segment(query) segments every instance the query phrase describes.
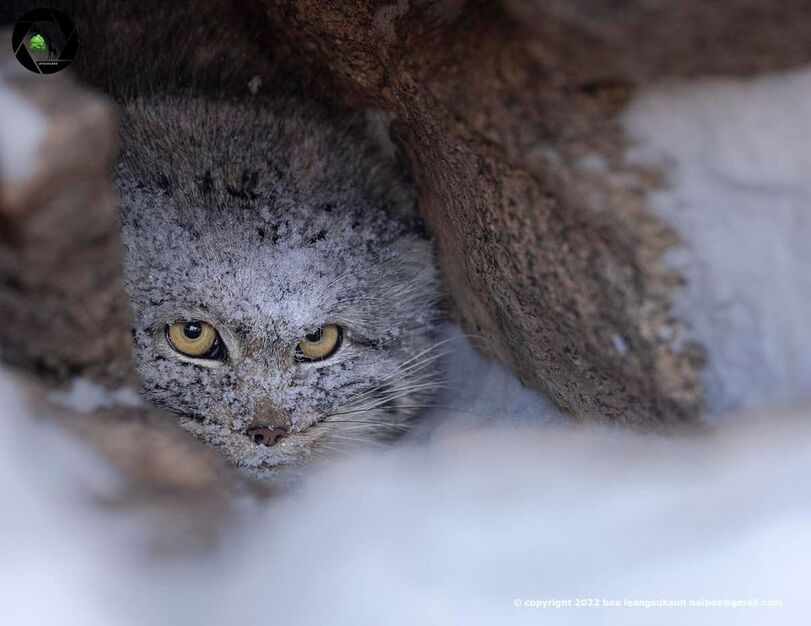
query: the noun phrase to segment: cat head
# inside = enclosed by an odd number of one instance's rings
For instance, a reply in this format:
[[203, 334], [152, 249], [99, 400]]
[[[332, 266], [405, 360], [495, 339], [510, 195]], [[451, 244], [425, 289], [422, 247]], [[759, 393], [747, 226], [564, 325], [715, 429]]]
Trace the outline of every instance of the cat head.
[[133, 102], [126, 108], [122, 125], [122, 157], [117, 168], [125, 259], [125, 281], [132, 308], [137, 365], [147, 397], [176, 413], [185, 429], [221, 449], [233, 463], [260, 477], [280, 477], [293, 468], [362, 443], [384, 441], [402, 433], [436, 387], [434, 337], [439, 289], [432, 245], [420, 233], [413, 219], [413, 196], [399, 169], [364, 139], [361, 123], [355, 118], [336, 122], [327, 112], [294, 103], [256, 102], [241, 104], [189, 99]]

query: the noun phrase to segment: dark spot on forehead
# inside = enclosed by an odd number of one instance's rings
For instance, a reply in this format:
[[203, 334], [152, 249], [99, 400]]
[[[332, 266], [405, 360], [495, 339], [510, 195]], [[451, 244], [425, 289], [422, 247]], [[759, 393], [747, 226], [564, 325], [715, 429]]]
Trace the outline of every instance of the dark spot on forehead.
[[199, 181], [200, 191], [204, 194], [209, 194], [212, 192], [214, 185], [210, 170], [207, 170]]
[[157, 182], [158, 188], [167, 193], [170, 197], [172, 194], [171, 184], [169, 179], [165, 173], [161, 173], [158, 178]]
[[258, 183], [258, 173], [256, 170], [244, 169], [238, 185], [226, 185], [226, 190], [229, 195], [236, 198], [246, 200], [254, 200], [260, 196], [256, 188]]

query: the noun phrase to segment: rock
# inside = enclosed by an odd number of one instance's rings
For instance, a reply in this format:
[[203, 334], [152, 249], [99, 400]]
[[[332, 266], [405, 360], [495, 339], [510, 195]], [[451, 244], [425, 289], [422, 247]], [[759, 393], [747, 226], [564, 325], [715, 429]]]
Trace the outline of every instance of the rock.
[[645, 207], [644, 193], [660, 184], [658, 173], [624, 163], [626, 140], [616, 118], [638, 84], [669, 76], [689, 76], [720, 72], [745, 73], [783, 68], [807, 60], [811, 54], [805, 43], [811, 4], [800, 0], [781, 5], [762, 0], [738, 0], [720, 5], [696, 1], [673, 3], [541, 0], [406, 2], [377, 3], [359, 0], [264, 0], [277, 45], [327, 73], [350, 103], [382, 109], [396, 118], [392, 131], [409, 160], [418, 186], [421, 210], [439, 246], [444, 273], [456, 315], [485, 351], [510, 365], [526, 384], [545, 392], [576, 416], [645, 427], [694, 421], [700, 414], [703, 395], [698, 373], [703, 361], [702, 346], [679, 343], [672, 329], [682, 323], [670, 314], [673, 291], [683, 279], [661, 265], [662, 252], [677, 243], [677, 237]]
[[[116, 122], [111, 106], [102, 98], [80, 88], [66, 77], [54, 76], [47, 79], [21, 70], [19, 74], [3, 76], [3, 116], [22, 125], [24, 114], [33, 121], [30, 130], [4, 134], [4, 153], [21, 160], [14, 165], [15, 174], [4, 163], [0, 201], [0, 324], [0, 343], [4, 360], [59, 380], [79, 374], [114, 384], [134, 380], [130, 359], [130, 334], [126, 301], [121, 282], [117, 203], [109, 173], [115, 149]], [[41, 128], [32, 145], [25, 133], [34, 133], [34, 128]], [[14, 156], [18, 148], [28, 153]]]

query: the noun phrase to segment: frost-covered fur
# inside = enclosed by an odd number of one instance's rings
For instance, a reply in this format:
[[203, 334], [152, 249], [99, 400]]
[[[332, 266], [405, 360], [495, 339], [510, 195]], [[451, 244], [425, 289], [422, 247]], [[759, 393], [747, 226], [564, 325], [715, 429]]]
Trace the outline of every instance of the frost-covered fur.
[[[334, 114], [310, 104], [284, 100], [218, 101], [192, 98], [137, 100], [124, 107], [122, 126], [122, 156], [116, 172], [121, 199], [126, 285], [132, 304], [137, 361], [147, 397], [177, 413], [184, 428], [221, 449], [232, 462], [257, 476], [277, 478], [315, 458], [362, 442], [388, 440], [404, 430], [437, 384], [433, 371], [433, 336], [437, 318], [438, 285], [432, 245], [417, 233], [413, 195], [400, 170], [364, 137], [362, 118]], [[208, 321], [217, 329], [228, 351], [223, 361], [188, 359], [174, 351], [165, 337], [168, 324], [189, 319]], [[319, 362], [298, 362], [294, 350], [304, 335], [326, 324], [338, 324], [345, 332], [337, 354]], [[280, 413], [287, 413], [289, 435], [271, 447], [256, 444], [245, 432], [251, 427], [270, 425]]]

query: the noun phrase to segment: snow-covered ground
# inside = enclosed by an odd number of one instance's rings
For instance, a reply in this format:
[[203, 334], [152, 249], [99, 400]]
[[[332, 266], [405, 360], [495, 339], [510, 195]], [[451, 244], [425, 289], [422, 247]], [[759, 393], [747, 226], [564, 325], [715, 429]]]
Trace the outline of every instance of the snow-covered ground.
[[708, 364], [703, 375], [709, 410], [713, 413], [811, 401], [811, 148], [811, 68], [744, 80], [712, 80], [662, 85], [639, 95], [627, 110], [624, 121], [629, 134], [637, 140], [629, 159], [665, 167], [669, 185], [649, 195], [649, 205], [681, 235], [684, 244], [670, 251], [666, 260], [688, 279], [677, 300], [673, 313], [688, 323], [689, 336], [707, 348]]
[[[116, 478], [82, 443], [36, 420], [5, 372], [0, 375], [0, 490], [3, 496], [0, 530], [0, 611], [6, 624], [104, 624], [507, 624], [511, 623], [698, 624], [803, 623], [811, 542], [811, 415], [736, 426], [706, 438], [669, 439], [594, 428], [528, 425], [451, 427], [447, 424], [426, 441], [412, 441], [383, 452], [365, 453], [319, 469], [301, 488], [262, 507], [244, 507], [241, 520], [215, 550], [168, 558], [144, 553], [144, 523], [95, 507], [93, 499], [117, 488]], [[779, 601], [779, 607], [554, 607], [562, 603]], [[494, 369], [480, 361], [479, 372], [488, 384]]]

